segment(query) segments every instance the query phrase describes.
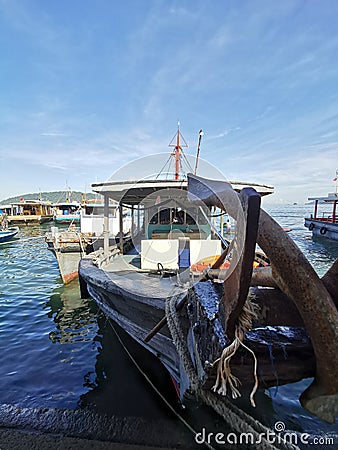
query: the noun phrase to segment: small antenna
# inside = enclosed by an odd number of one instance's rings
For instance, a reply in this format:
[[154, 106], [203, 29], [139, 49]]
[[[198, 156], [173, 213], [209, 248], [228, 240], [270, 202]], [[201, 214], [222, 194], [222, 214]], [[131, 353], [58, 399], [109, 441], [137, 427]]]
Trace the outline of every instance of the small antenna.
[[199, 136], [197, 152], [195, 168], [194, 173], [195, 176], [197, 174], [198, 160], [199, 160], [200, 148], [201, 140], [204, 134], [202, 130], [202, 128], [199, 132]]

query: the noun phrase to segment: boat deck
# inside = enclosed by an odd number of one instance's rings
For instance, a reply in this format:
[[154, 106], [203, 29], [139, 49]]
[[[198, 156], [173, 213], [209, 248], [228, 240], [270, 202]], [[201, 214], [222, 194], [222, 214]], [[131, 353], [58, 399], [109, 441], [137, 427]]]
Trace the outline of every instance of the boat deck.
[[[109, 276], [115, 285], [122, 290], [133, 293], [137, 292], [137, 296], [146, 298], [159, 299], [163, 300], [169, 296], [184, 294], [187, 292], [187, 288], [181, 285], [180, 284], [177, 276], [161, 276], [147, 270], [142, 270], [140, 267], [141, 264], [139, 255], [122, 255], [116, 257], [103, 267], [105, 274]], [[135, 290], [135, 285], [138, 288]]]

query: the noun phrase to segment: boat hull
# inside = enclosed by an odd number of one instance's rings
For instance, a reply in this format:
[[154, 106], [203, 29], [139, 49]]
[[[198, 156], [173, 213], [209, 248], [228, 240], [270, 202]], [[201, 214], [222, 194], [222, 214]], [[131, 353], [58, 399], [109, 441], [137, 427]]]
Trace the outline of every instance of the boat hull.
[[84, 250], [81, 246], [79, 233], [72, 231], [61, 231], [60, 233], [56, 227], [50, 232], [46, 233], [45, 240], [50, 250], [54, 253], [57, 260], [62, 280], [65, 285], [78, 277], [78, 265], [80, 260], [84, 253]]
[[52, 215], [48, 216], [34, 215], [18, 215], [16, 216], [9, 216], [7, 217], [8, 223], [13, 224], [32, 225], [41, 224], [52, 221], [53, 220], [53, 216]]
[[[121, 327], [134, 339], [150, 352], [158, 357], [176, 381], [180, 382], [180, 370], [179, 357], [172, 341], [168, 327], [166, 325], [148, 344], [143, 340], [151, 328], [162, 319], [165, 313], [165, 298], [155, 294], [158, 289], [149, 290], [149, 295], [145, 295], [140, 289], [133, 290], [128, 288], [137, 280], [129, 282], [125, 279], [126, 283], [122, 287], [120, 278], [115, 281], [103, 271], [95, 267], [90, 257], [82, 258], [79, 267], [80, 284], [83, 279], [87, 286], [88, 292], [105, 314], [113, 320]], [[185, 296], [182, 291], [181, 296]]]
[[80, 222], [80, 216], [78, 215], [64, 215], [62, 216], [55, 216], [54, 218], [54, 222], [57, 224], [68, 224], [75, 223], [79, 224]]
[[[56, 257], [62, 280], [64, 284], [67, 284], [78, 277], [78, 266], [80, 261], [83, 256], [103, 246], [103, 238], [98, 238], [76, 231], [68, 231], [70, 230], [61, 231], [56, 227], [52, 227], [53, 232], [47, 232], [45, 235], [45, 240], [48, 246], [48, 249], [52, 251]], [[110, 238], [110, 243], [112, 246], [115, 242], [115, 238]]]
[[[137, 277], [129, 273], [124, 280], [123, 273], [107, 273], [94, 265], [92, 257], [84, 257], [79, 264], [80, 285], [85, 284], [89, 293], [106, 315], [114, 321], [139, 343], [153, 354], [157, 356], [180, 386], [181, 396], [189, 387], [189, 382], [167, 325], [166, 325], [146, 343], [145, 338], [152, 329], [165, 315], [165, 306], [166, 298], [159, 295], [159, 289], [150, 285], [149, 296], [144, 295], [141, 278], [137, 283]], [[245, 344], [255, 352], [258, 360], [258, 375], [262, 384], [266, 387], [293, 382], [314, 375], [315, 361], [311, 343], [304, 328], [300, 327], [269, 326], [253, 330], [246, 335]], [[219, 328], [210, 333], [212, 327], [219, 327], [219, 322], [205, 312], [209, 308], [203, 303], [206, 298], [217, 302], [210, 308], [214, 311], [223, 293], [210, 282], [195, 284], [195, 293], [200, 293], [200, 299], [180, 312], [180, 320], [191, 358], [195, 363], [199, 378], [204, 380], [205, 389], [210, 389], [216, 380], [216, 365], [211, 367], [209, 362], [217, 359], [222, 351], [227, 339], [224, 333], [224, 340], [216, 345], [211, 336], [219, 336]], [[243, 386], [253, 386], [253, 356], [240, 349], [232, 359], [233, 374], [239, 378]], [[210, 349], [212, 349], [213, 356], [210, 360]], [[184, 297], [186, 293], [182, 292], [180, 298]]]
[[12, 239], [16, 236], [19, 231], [19, 227], [14, 227], [10, 228], [8, 230], [0, 231], [0, 242], [6, 242]]
[[78, 277], [78, 265], [82, 255], [80, 250], [76, 252], [69, 252], [65, 253], [61, 252], [57, 252], [55, 253], [57, 260], [62, 280], [64, 284], [67, 284]]
[[327, 239], [338, 241], [338, 223], [335, 223], [324, 220], [320, 220], [311, 218], [305, 218], [305, 226], [312, 232], [313, 236], [321, 237]]

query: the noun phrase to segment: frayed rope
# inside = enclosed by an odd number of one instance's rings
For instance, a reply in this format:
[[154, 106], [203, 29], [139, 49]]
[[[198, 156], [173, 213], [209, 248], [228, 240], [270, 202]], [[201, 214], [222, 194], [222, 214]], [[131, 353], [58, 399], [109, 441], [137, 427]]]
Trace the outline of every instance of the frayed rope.
[[254, 352], [243, 343], [246, 332], [252, 328], [253, 321], [257, 318], [257, 310], [258, 306], [252, 302], [252, 294], [250, 293], [238, 319], [238, 323], [235, 329], [235, 338], [231, 344], [225, 347], [220, 357], [214, 361], [213, 365], [218, 364], [216, 381], [212, 389], [215, 392], [224, 396], [227, 394], [227, 385], [229, 385], [233, 400], [241, 396], [241, 394], [238, 388], [240, 384], [240, 380], [231, 373], [230, 362], [231, 359], [235, 354], [240, 346], [244, 347], [246, 349], [253, 355], [254, 361], [254, 377], [255, 383], [250, 395], [250, 402], [253, 407], [255, 407], [254, 396], [258, 388], [257, 365], [257, 359]]

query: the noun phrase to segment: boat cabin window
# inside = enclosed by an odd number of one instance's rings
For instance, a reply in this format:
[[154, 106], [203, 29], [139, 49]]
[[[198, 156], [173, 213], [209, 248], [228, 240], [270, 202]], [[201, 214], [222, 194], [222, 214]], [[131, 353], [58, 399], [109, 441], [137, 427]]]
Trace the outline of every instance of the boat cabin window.
[[[86, 205], [85, 208], [85, 215], [96, 216], [103, 216], [104, 214], [104, 207], [102, 206], [94, 206]], [[116, 217], [116, 208], [109, 208], [109, 216], [112, 217]]]
[[168, 208], [159, 210], [154, 208], [153, 207], [150, 213], [151, 218], [149, 223], [153, 225], [161, 224], [162, 225], [174, 224], [181, 225], [196, 225], [195, 219], [197, 216], [199, 224], [208, 224], [203, 214], [202, 214], [197, 207], [193, 212], [193, 214], [190, 214], [185, 210], [181, 208]]
[[32, 205], [27, 205], [23, 206], [23, 214], [26, 215], [35, 215], [39, 214], [39, 210], [40, 210], [38, 206]]

